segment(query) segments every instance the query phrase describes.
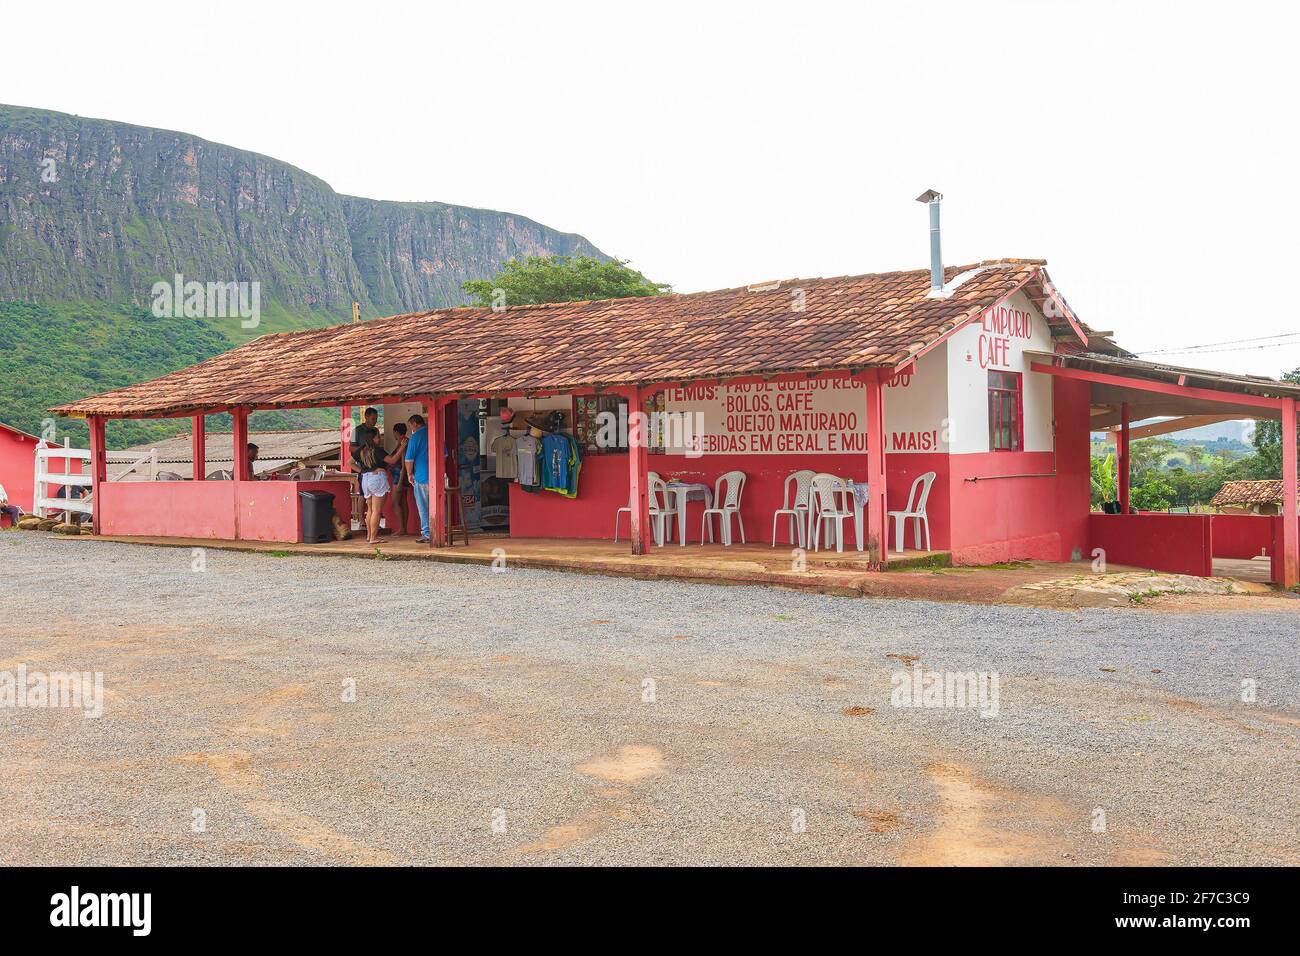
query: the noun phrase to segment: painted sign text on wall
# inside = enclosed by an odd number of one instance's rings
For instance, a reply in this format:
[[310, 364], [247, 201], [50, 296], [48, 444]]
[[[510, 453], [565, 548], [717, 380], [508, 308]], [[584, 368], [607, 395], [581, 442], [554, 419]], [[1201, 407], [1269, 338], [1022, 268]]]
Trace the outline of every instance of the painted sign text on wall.
[[979, 363], [982, 368], [1005, 367], [1011, 365], [1011, 339], [1031, 340], [1033, 333], [1033, 323], [1029, 312], [1005, 306], [997, 306], [986, 311], [981, 320], [982, 333], [978, 345]]
[[[688, 450], [701, 454], [787, 454], [864, 452], [866, 448], [865, 388], [861, 383], [841, 377], [788, 381], [730, 384], [695, 384], [668, 389], [665, 393], [666, 411], [703, 414], [703, 430], [691, 439], [695, 447]], [[683, 453], [689, 449], [669, 448], [668, 452]]]

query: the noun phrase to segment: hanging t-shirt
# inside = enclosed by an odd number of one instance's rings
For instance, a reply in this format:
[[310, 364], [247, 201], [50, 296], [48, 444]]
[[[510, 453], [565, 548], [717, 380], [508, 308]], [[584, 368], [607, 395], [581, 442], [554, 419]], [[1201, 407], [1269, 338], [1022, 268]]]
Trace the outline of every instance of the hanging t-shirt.
[[582, 452], [581, 447], [574, 438], [569, 438], [571, 461], [568, 477], [568, 486], [566, 490], [559, 492], [569, 498], [577, 498], [579, 476], [582, 466]]
[[505, 480], [515, 480], [519, 474], [518, 461], [516, 455], [517, 440], [509, 433], [505, 433], [494, 439], [489, 446], [495, 458], [495, 477]]
[[539, 484], [538, 465], [538, 459], [542, 444], [530, 434], [526, 434], [515, 442], [518, 481], [521, 486], [534, 487]]
[[566, 434], [552, 434], [545, 437], [542, 442], [542, 453], [541, 484], [544, 489], [570, 496], [570, 487], [576, 494], [576, 470], [578, 463], [576, 443]]

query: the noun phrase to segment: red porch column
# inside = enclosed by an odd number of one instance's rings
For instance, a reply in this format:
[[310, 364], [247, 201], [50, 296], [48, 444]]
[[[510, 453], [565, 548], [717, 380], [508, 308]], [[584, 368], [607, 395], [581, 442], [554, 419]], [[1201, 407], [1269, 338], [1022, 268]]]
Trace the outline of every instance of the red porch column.
[[1300, 526], [1297, 522], [1297, 500], [1298, 486], [1297, 469], [1297, 404], [1295, 399], [1285, 397], [1282, 401], [1282, 472], [1283, 488], [1282, 492], [1283, 536], [1283, 586], [1288, 589], [1300, 584]]
[[350, 447], [352, 435], [352, 409], [350, 405], [341, 406], [340, 431], [340, 472], [347, 473], [351, 471], [351, 456]]
[[886, 460], [885, 449], [886, 435], [884, 419], [883, 392], [884, 371], [872, 370], [863, 375], [867, 393], [867, 478], [869, 492], [864, 533], [867, 539], [866, 548], [872, 568], [883, 569], [887, 562], [888, 550]]
[[446, 431], [445, 420], [446, 398], [437, 398], [427, 401], [425, 408], [426, 419], [430, 506], [430, 547], [442, 547], [447, 545], [446, 484], [446, 474], [444, 450]]
[[248, 410], [244, 408], [236, 408], [231, 410], [233, 422], [232, 437], [234, 465], [232, 471], [233, 485], [234, 523], [235, 539], [241, 539], [240, 503], [241, 499], [240, 483], [251, 479], [251, 464], [248, 454]]
[[[102, 498], [100, 489], [106, 478], [106, 460], [105, 423], [102, 416], [92, 415], [88, 419], [90, 439], [92, 485], [91, 490], [92, 514], [92, 529], [95, 535], [101, 534], [102, 510]], [[68, 469], [69, 461], [65, 459], [64, 463], [65, 473]]]
[[233, 471], [233, 477], [235, 481], [244, 481], [251, 480], [251, 465], [248, 454], [248, 410], [244, 408], [236, 408], [231, 411], [233, 422], [233, 431], [232, 435], [234, 466]]
[[629, 499], [631, 508], [630, 521], [631, 550], [634, 555], [646, 554], [646, 536], [650, 526], [649, 507], [647, 427], [648, 423], [644, 412], [641, 390], [633, 387], [626, 393], [628, 397], [629, 482], [630, 492]]
[[1130, 514], [1130, 426], [1129, 403], [1121, 403], [1121, 428], [1117, 441], [1118, 496], [1121, 514]]
[[206, 468], [206, 450], [205, 415], [199, 414], [192, 417], [192, 479], [196, 481], [205, 480]]

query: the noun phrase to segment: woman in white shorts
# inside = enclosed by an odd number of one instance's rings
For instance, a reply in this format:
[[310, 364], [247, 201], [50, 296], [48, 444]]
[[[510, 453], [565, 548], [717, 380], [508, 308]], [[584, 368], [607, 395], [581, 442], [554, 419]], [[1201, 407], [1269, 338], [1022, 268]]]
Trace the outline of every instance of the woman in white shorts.
[[365, 519], [368, 543], [377, 545], [384, 502], [390, 490], [387, 457], [381, 443], [381, 436], [376, 432], [370, 438], [370, 442], [358, 448], [353, 457], [360, 473], [360, 486], [366, 507]]

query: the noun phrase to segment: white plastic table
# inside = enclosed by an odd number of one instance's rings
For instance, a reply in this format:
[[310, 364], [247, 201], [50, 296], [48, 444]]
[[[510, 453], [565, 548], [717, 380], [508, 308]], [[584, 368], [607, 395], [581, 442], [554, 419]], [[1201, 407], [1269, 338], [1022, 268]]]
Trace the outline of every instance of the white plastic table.
[[[868, 494], [868, 483], [855, 481], [851, 479], [838, 479], [835, 488], [836, 493], [846, 499], [851, 498], [853, 505], [853, 516], [856, 548], [860, 551], [865, 550], [864, 533], [864, 509]], [[826, 527], [826, 543], [828, 547], [833, 544], [838, 523], [829, 523]], [[815, 508], [810, 507], [808, 515], [808, 541], [813, 542]]]
[[[707, 485], [700, 483], [687, 483], [672, 481], [665, 484], [665, 488], [674, 495], [677, 517], [679, 546], [685, 546], [686, 530], [686, 503], [692, 497], [704, 500], [706, 508], [712, 507], [713, 492]], [[710, 522], [707, 526], [709, 542], [713, 542], [712, 526]]]

